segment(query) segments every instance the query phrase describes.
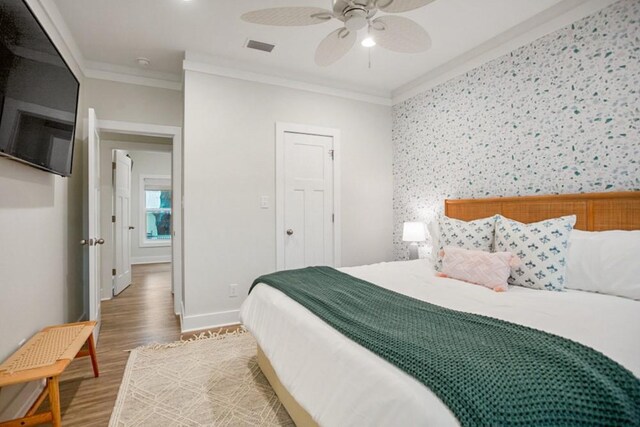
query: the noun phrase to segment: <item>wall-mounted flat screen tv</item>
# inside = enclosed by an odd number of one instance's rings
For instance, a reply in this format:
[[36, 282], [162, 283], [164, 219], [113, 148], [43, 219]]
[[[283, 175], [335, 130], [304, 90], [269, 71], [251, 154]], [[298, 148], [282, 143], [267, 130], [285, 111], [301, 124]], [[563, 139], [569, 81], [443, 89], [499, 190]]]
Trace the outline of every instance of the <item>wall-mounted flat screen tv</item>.
[[0, 0], [0, 154], [62, 176], [70, 176], [72, 169], [74, 136], [79, 89], [79, 83], [60, 53], [24, 0]]

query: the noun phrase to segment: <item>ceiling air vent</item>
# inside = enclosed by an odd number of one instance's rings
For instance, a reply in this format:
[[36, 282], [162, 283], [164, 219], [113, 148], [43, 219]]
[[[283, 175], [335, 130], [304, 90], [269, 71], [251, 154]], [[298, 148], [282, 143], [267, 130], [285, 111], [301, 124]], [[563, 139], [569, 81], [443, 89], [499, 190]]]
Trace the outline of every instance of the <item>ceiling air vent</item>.
[[246, 45], [247, 48], [263, 51], [269, 53], [274, 49], [275, 45], [258, 41], [253, 40], [249, 40]]

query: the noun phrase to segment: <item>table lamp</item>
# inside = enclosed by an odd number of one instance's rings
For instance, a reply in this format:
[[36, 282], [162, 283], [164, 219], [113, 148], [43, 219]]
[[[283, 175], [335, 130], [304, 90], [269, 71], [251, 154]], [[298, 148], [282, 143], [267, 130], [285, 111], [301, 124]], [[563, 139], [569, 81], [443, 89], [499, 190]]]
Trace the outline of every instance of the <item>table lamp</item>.
[[426, 240], [426, 228], [424, 223], [420, 222], [405, 222], [403, 229], [403, 235], [402, 239], [406, 242], [411, 242], [409, 246], [409, 259], [414, 260], [419, 258], [418, 251], [418, 242], [422, 242]]

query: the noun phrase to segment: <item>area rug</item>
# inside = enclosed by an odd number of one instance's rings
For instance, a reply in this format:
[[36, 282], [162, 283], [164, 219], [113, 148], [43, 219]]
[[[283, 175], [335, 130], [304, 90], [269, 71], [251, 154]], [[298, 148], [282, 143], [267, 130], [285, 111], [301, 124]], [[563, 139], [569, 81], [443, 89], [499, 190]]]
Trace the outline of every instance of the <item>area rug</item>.
[[223, 334], [203, 334], [188, 341], [142, 347], [131, 352], [109, 425], [111, 427], [154, 426], [295, 426], [258, 366], [256, 356], [256, 341], [245, 329]]

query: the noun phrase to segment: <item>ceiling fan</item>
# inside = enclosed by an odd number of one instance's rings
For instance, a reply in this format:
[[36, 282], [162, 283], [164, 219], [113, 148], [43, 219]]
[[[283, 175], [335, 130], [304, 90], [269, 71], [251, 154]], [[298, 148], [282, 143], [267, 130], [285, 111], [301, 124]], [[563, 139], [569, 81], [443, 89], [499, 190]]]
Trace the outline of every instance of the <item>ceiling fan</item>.
[[330, 33], [320, 44], [316, 50], [315, 61], [318, 66], [328, 66], [340, 59], [353, 47], [357, 39], [357, 31], [367, 28], [368, 34], [363, 41], [364, 46], [370, 47], [376, 44], [391, 51], [406, 53], [415, 53], [425, 51], [431, 47], [431, 39], [425, 29], [413, 20], [403, 17], [392, 15], [376, 16], [378, 12], [401, 13], [413, 10], [426, 5], [436, 0], [332, 0], [332, 10], [313, 7], [280, 7], [264, 9], [248, 12], [242, 15], [243, 20], [251, 23], [276, 26], [303, 26], [319, 24], [335, 19], [343, 22], [344, 26]]

